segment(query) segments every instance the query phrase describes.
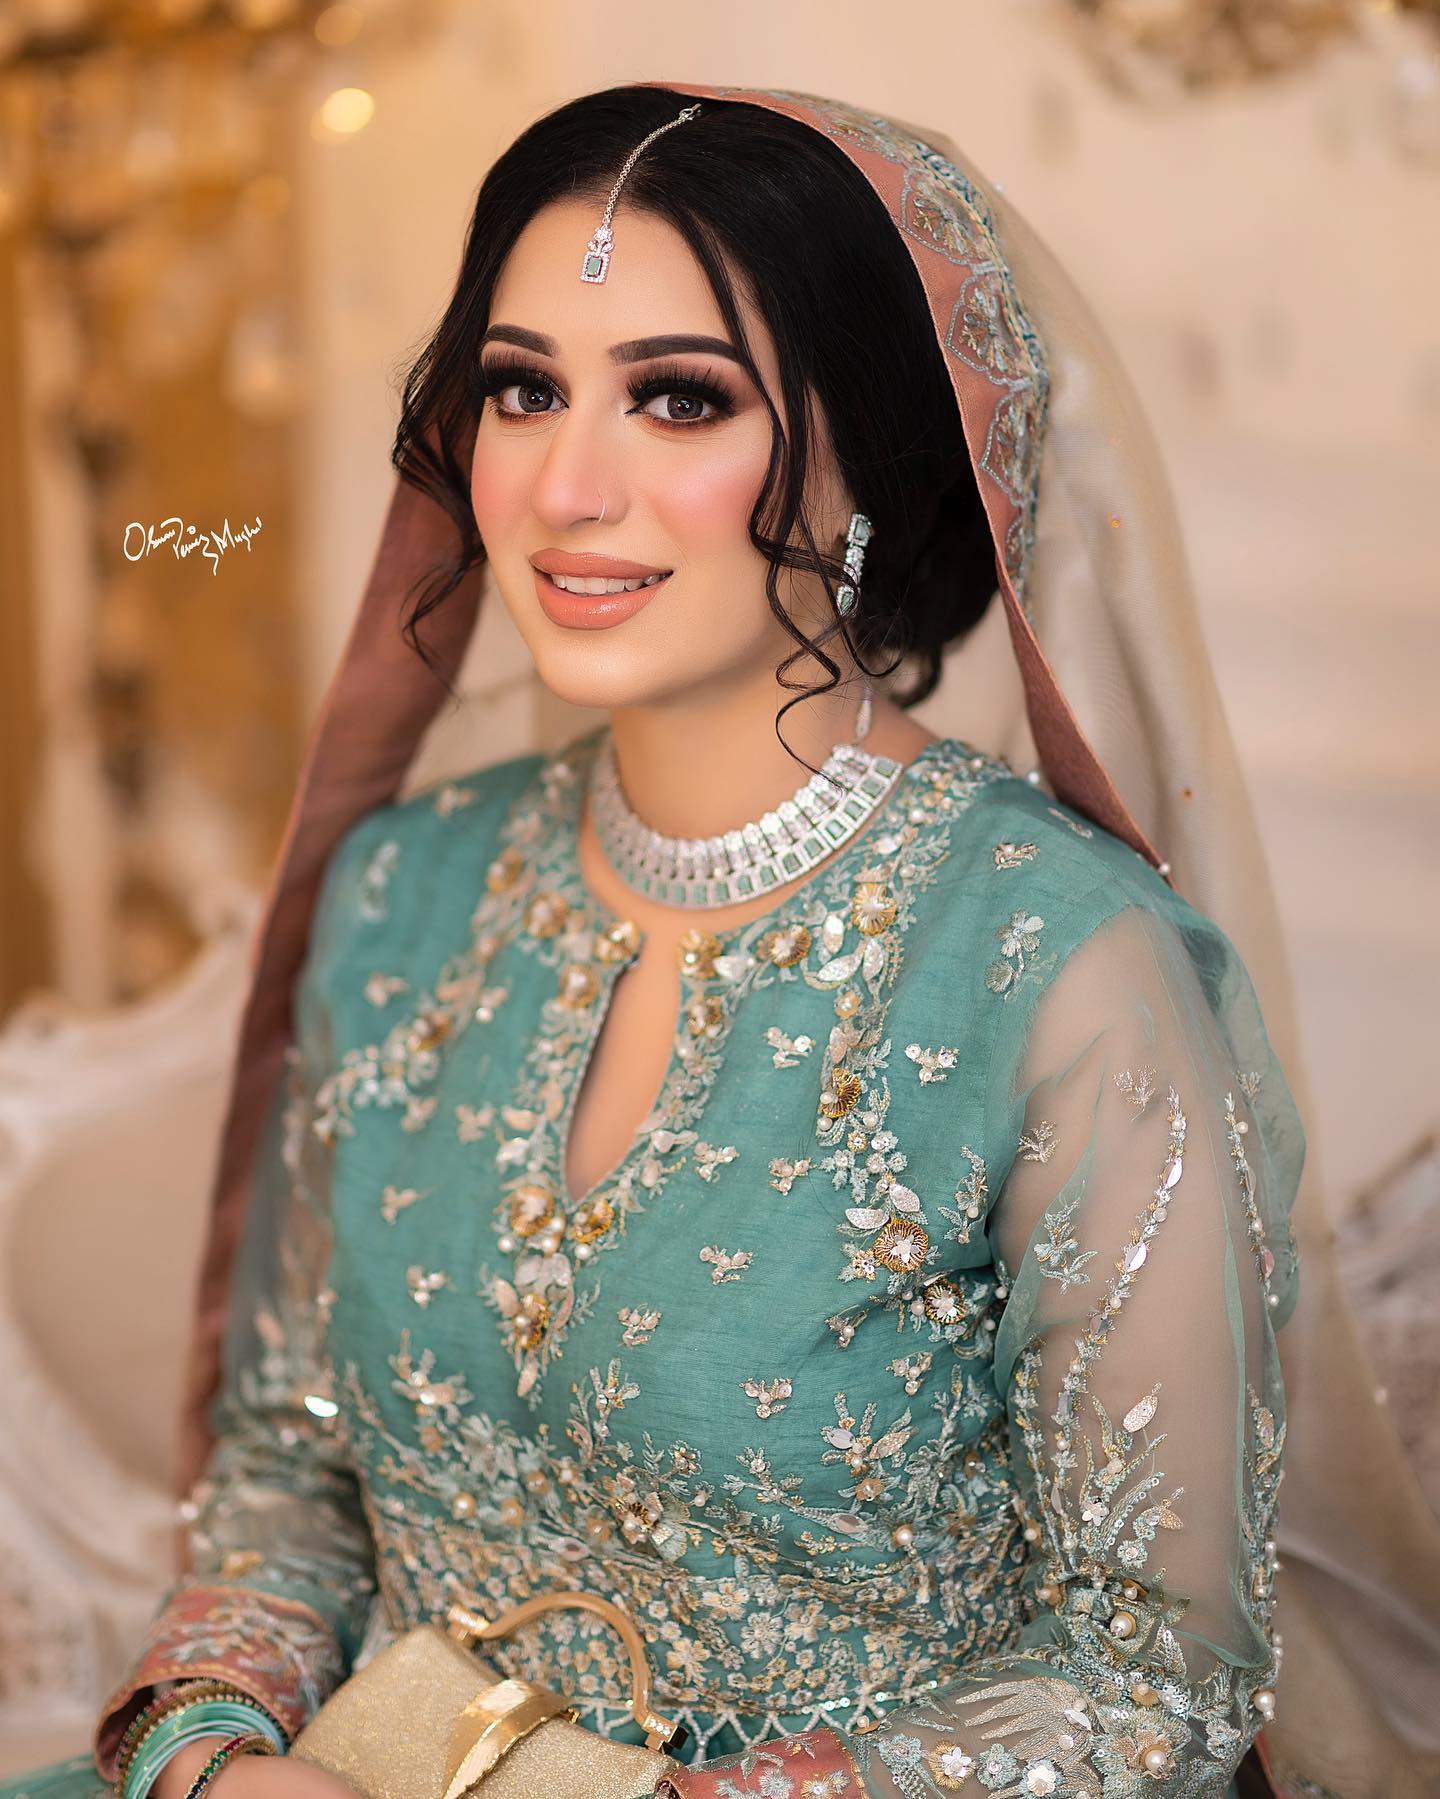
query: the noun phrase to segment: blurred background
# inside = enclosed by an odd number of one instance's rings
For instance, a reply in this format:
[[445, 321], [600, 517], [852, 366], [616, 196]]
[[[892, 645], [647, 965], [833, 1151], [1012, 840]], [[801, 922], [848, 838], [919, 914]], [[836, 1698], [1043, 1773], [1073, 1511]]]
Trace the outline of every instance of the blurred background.
[[[579, 92], [643, 77], [743, 83], [833, 95], [946, 132], [1051, 242], [1097, 309], [1148, 405], [1177, 494], [1212, 652], [1266, 839], [1291, 950], [1314, 1099], [1308, 1126], [1341, 1230], [1352, 1293], [1395, 1419], [1432, 1502], [1440, 1504], [1437, 1085], [1440, 1068], [1440, 730], [1440, 4], [1435, 0], [891, 0], [736, 0], [705, 9], [663, 0], [368, 0], [321, 6], [298, 0], [0, 0], [0, 1777], [82, 1747], [171, 1573], [171, 1441], [194, 1266], [252, 930], [310, 726], [342, 647], [380, 531], [400, 376], [449, 297], [474, 190], [491, 160], [531, 118]], [[586, 721], [546, 695], [498, 603], [488, 606], [462, 682], [468, 699], [432, 732], [422, 779], [564, 739]], [[987, 625], [918, 717], [984, 746]]]

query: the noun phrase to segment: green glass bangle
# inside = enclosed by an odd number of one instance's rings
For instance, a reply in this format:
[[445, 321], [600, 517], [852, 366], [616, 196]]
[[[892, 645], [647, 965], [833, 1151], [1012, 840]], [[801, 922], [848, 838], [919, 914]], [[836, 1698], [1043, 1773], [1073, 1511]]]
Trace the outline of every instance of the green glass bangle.
[[[162, 1718], [187, 1708], [203, 1700], [228, 1699], [260, 1706], [260, 1702], [228, 1680], [216, 1677], [201, 1676], [183, 1679], [168, 1692], [155, 1695], [134, 1718], [125, 1731], [117, 1751], [115, 1785], [118, 1792], [123, 1790], [130, 1763], [141, 1743]], [[280, 1723], [262, 1707], [278, 1728]]]
[[255, 1703], [241, 1699], [211, 1699], [196, 1701], [161, 1718], [138, 1746], [131, 1762], [123, 1790], [124, 1799], [143, 1799], [159, 1770], [181, 1746], [202, 1736], [230, 1734], [234, 1730], [259, 1730], [283, 1753], [287, 1743], [278, 1725]]
[[201, 1799], [218, 1773], [231, 1761], [245, 1754], [277, 1754], [272, 1741], [259, 1731], [249, 1731], [228, 1738], [208, 1759], [186, 1793], [185, 1799]]
[[242, 1700], [204, 1700], [195, 1702], [160, 1719], [139, 1745], [128, 1768], [120, 1799], [145, 1799], [164, 1765], [187, 1744], [200, 1738], [252, 1731], [263, 1734], [281, 1754], [287, 1747], [283, 1732], [258, 1705]]

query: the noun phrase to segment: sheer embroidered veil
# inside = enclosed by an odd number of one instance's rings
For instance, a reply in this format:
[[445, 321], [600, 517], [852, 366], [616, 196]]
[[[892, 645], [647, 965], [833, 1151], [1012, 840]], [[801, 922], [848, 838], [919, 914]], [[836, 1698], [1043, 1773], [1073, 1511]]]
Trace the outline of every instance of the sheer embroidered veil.
[[[1264, 854], [1209, 665], [1159, 453], [1122, 368], [1083, 299], [1014, 207], [942, 135], [814, 96], [654, 82], [675, 94], [767, 106], [828, 135], [867, 176], [902, 234], [926, 289], [995, 542], [997, 586], [1018, 679], [1013, 714], [983, 747], [1040, 767], [1051, 791], [1143, 854], [1234, 942], [1258, 992], [1269, 1037], [1303, 1115], [1307, 1112], [1291, 988]], [[1379, 1799], [1426, 1790], [1413, 1759], [1440, 1751], [1433, 1699], [1440, 1662], [1440, 1536], [1378, 1403], [1341, 1285], [1315, 1159], [1281, 1115], [1267, 1119], [1267, 1158], [1281, 1187], [1300, 1185], [1291, 1216], [1300, 1256], [1298, 1294], [1285, 1292], [1278, 1339], [1287, 1392], [1288, 1432], [1280, 1510], [1278, 1627], [1284, 1646], [1278, 1714], [1262, 1739], [1271, 1776], [1282, 1790]], [[350, 824], [401, 792], [444, 691], [399, 635], [400, 610], [419, 580], [453, 548], [453, 526], [434, 502], [397, 479], [351, 633], [313, 731], [253, 948], [202, 1266], [180, 1472], [187, 1492], [207, 1456], [238, 1247], [256, 1194], [253, 1170], [296, 1029], [294, 992], [327, 859]], [[477, 619], [482, 572], [477, 566], [427, 621], [427, 642], [455, 670]]]

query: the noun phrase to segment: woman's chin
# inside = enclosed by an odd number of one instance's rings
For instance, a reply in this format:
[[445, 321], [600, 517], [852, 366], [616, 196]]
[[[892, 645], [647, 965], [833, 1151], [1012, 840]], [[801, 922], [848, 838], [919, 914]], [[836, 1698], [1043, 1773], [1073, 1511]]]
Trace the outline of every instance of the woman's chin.
[[[754, 632], [734, 632], [718, 638], [714, 619], [697, 629], [677, 612], [664, 617], [655, 605], [612, 629], [571, 629], [548, 618], [532, 597], [526, 607], [506, 607], [533, 660], [536, 677], [551, 695], [569, 705], [599, 711], [683, 704], [683, 696], [692, 692], [697, 706], [718, 687], [744, 687], [753, 682], [755, 669], [776, 666], [790, 647], [789, 637], [776, 641], [768, 605]], [[709, 651], [707, 662], [697, 661], [697, 651]]]
[[659, 697], [653, 681], [639, 681], [627, 677], [626, 671], [614, 668], [607, 669], [596, 666], [607, 658], [593, 654], [584, 656], [536, 652], [536, 672], [541, 683], [553, 697], [575, 707], [607, 711], [624, 706], [642, 705]]

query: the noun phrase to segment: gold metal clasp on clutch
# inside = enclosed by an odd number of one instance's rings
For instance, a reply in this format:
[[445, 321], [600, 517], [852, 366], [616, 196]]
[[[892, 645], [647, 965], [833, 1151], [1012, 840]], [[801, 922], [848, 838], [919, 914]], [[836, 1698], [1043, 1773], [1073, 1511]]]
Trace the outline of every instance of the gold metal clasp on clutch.
[[473, 1648], [489, 1627], [489, 1620], [457, 1601], [449, 1607], [447, 1614], [449, 1636], [467, 1648]]
[[645, 1643], [630, 1615], [614, 1602], [585, 1590], [577, 1589], [540, 1593], [490, 1620], [459, 1601], [447, 1608], [448, 1634], [466, 1648], [507, 1636], [532, 1619], [552, 1610], [584, 1609], [601, 1618], [620, 1636], [631, 1665], [630, 1715], [645, 1734], [645, 1747], [654, 1750], [674, 1748], [685, 1739], [685, 1727], [653, 1711], [651, 1700], [652, 1676]]
[[575, 1721], [575, 1713], [563, 1697], [523, 1680], [506, 1679], [480, 1693], [463, 1710], [452, 1728], [442, 1799], [461, 1799], [524, 1738], [553, 1718], [562, 1717]]

